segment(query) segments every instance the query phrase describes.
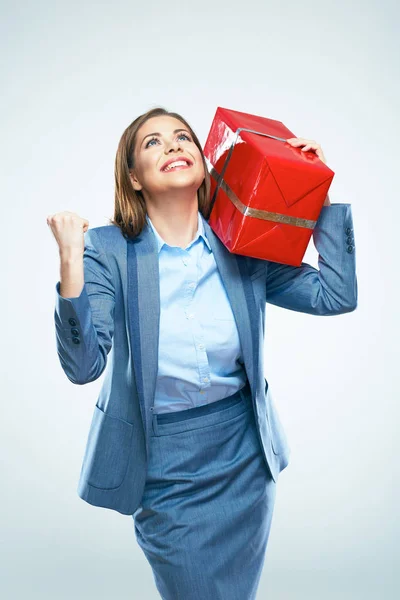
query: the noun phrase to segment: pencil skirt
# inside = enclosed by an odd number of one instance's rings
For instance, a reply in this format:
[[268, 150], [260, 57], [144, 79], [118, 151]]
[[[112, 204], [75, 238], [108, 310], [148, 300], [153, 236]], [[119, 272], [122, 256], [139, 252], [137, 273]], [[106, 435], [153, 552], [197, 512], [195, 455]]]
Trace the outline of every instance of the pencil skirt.
[[265, 557], [276, 493], [276, 485], [263, 458], [255, 422], [250, 391], [248, 382], [244, 388], [230, 397], [191, 409], [153, 415], [153, 425], [146, 483], [140, 506], [133, 515], [136, 539], [151, 567], [156, 587], [163, 600], [255, 600]]

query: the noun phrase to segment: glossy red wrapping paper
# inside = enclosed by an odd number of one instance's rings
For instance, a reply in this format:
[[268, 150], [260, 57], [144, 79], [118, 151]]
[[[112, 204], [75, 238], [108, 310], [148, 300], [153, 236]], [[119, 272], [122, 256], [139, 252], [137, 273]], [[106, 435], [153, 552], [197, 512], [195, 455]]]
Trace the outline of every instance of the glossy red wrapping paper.
[[[313, 151], [303, 151], [288, 144], [285, 139], [298, 137], [279, 121], [218, 107], [204, 148], [211, 177], [211, 196], [213, 205], [208, 224], [230, 252], [296, 266], [300, 266], [335, 173], [321, 161]], [[252, 132], [241, 130], [249, 128]]]

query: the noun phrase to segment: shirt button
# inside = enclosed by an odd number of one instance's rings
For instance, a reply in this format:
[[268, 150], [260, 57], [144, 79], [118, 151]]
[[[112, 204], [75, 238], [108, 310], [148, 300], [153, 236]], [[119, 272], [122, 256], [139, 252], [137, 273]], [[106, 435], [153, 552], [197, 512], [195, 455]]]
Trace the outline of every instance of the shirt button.
[[203, 380], [204, 382], [208, 382], [209, 380], [209, 378], [208, 377], [204, 377]]
[[194, 318], [194, 314], [189, 314], [189, 318], [192, 319]]
[[199, 344], [198, 347], [198, 348], [202, 350], [202, 348], [203, 350], [205, 346], [203, 344]]
[[189, 286], [190, 288], [194, 288], [195, 287], [195, 283], [190, 283]]

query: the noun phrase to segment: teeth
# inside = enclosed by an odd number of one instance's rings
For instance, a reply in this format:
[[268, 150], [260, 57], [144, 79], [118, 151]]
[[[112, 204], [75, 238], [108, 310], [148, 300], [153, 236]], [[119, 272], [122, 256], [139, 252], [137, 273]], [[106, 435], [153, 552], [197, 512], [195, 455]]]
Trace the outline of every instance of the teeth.
[[162, 170], [166, 171], [170, 170], [175, 167], [178, 166], [186, 166], [189, 164], [185, 161], [176, 161], [172, 163], [171, 163], [164, 169]]

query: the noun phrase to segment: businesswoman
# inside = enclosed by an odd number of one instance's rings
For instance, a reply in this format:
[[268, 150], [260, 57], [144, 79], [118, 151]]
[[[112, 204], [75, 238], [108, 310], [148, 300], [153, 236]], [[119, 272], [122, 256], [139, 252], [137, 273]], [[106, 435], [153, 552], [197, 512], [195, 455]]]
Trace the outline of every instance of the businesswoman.
[[[56, 285], [55, 321], [57, 350], [62, 368], [73, 383], [82, 385], [106, 373], [94, 411], [78, 486], [78, 496], [91, 504], [132, 516], [136, 538], [151, 566], [158, 591], [164, 600], [254, 600], [263, 567], [272, 518], [278, 475], [288, 465], [289, 449], [263, 370], [265, 303], [315, 315], [337, 315], [354, 310], [358, 302], [351, 206], [347, 204], [330, 204], [327, 198], [312, 236], [319, 254], [319, 270], [303, 262], [299, 268], [229, 253], [208, 225], [210, 206], [209, 177], [199, 140], [185, 119], [158, 107], [137, 118], [123, 133], [117, 152], [115, 170], [116, 184], [114, 217], [110, 225], [88, 229], [89, 222], [68, 210], [46, 218], [61, 249], [61, 276]], [[324, 160], [320, 146], [313, 141], [295, 137], [287, 142], [300, 149], [314, 151]]]

